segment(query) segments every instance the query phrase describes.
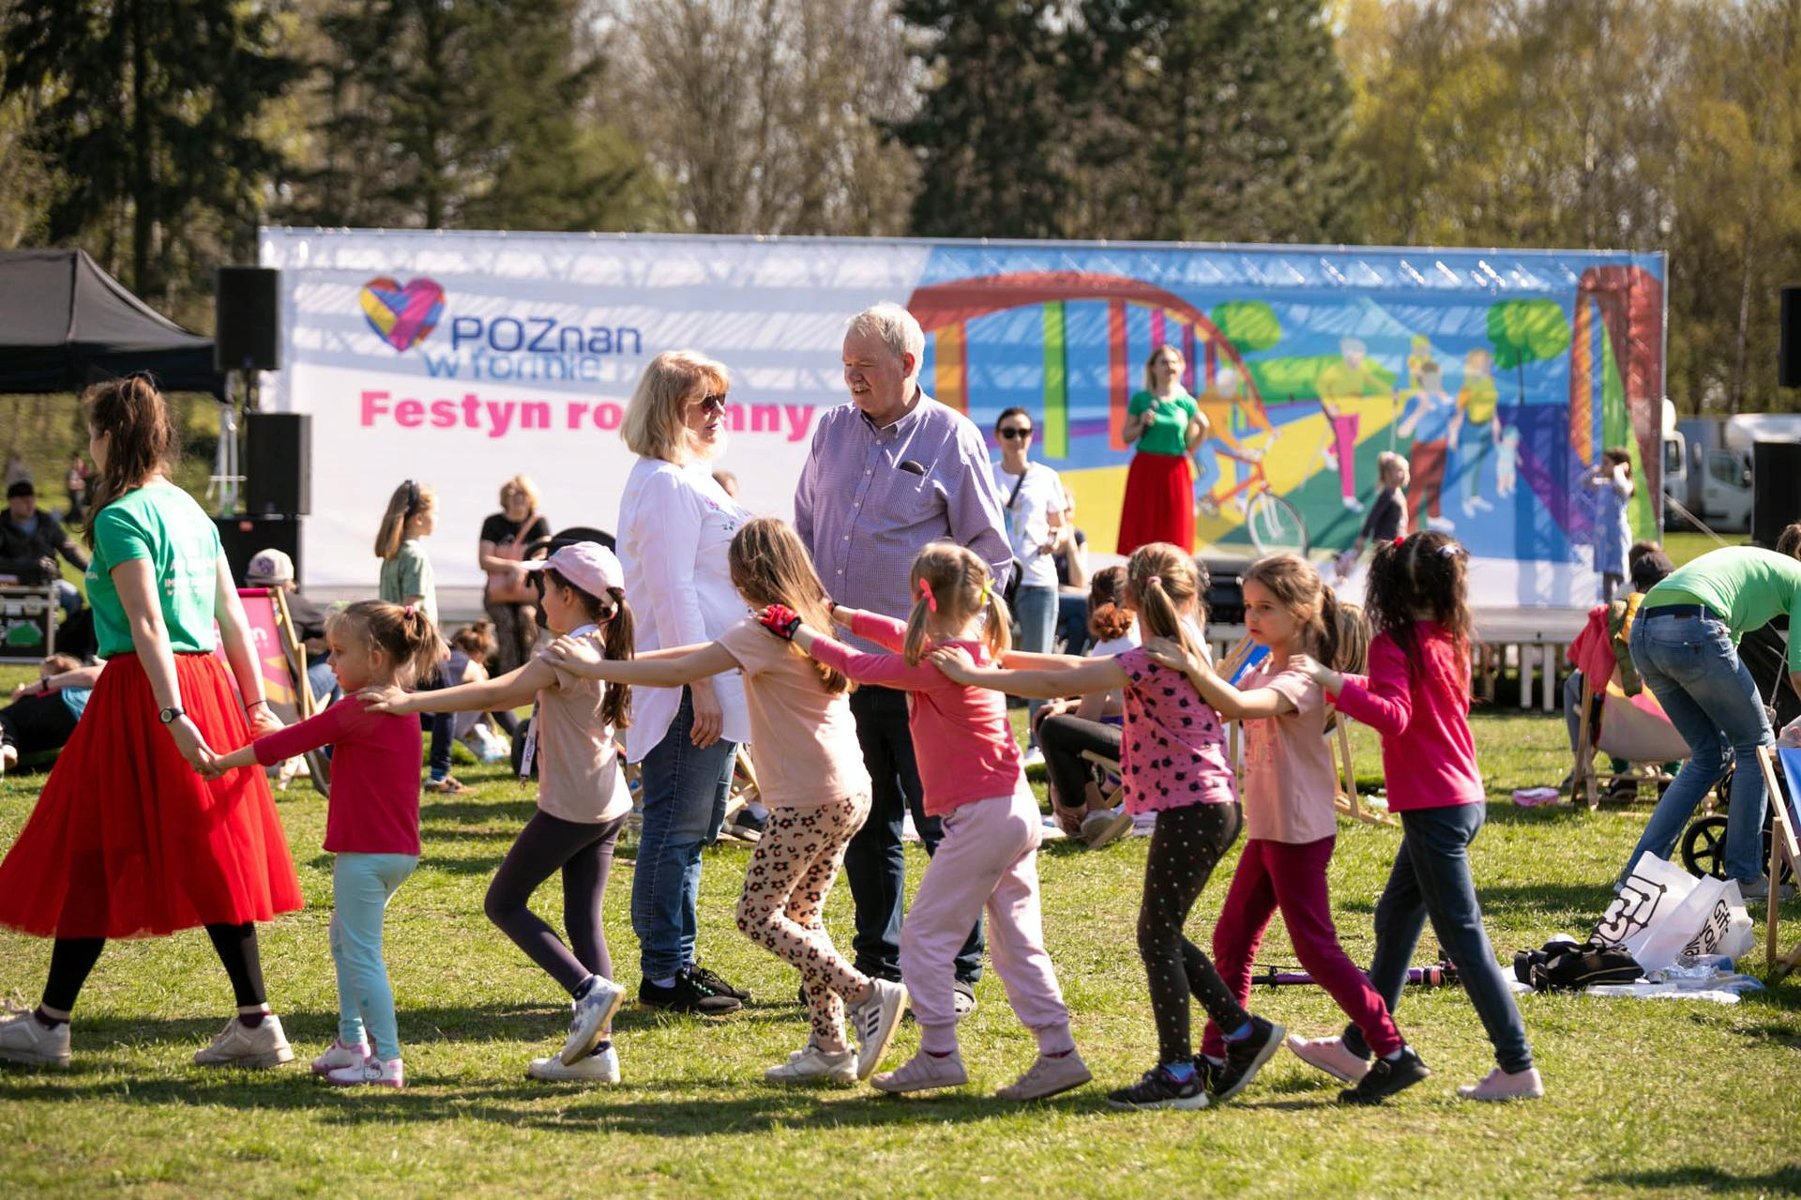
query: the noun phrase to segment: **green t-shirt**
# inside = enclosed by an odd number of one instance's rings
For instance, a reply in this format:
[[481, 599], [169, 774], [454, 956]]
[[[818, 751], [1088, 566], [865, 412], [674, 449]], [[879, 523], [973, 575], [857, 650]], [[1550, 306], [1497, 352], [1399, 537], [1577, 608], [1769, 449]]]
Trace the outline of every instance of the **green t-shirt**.
[[1756, 547], [1736, 546], [1714, 550], [1677, 569], [1647, 593], [1641, 605], [1641, 621], [1644, 612], [1669, 605], [1700, 603], [1724, 618], [1733, 641], [1760, 628], [1777, 615], [1787, 614], [1792, 624], [1788, 647], [1788, 668], [1801, 671], [1801, 637], [1795, 636], [1801, 620], [1801, 560]]
[[433, 573], [431, 563], [416, 539], [404, 539], [395, 557], [383, 561], [380, 573], [379, 598], [389, 603], [404, 604], [412, 597], [418, 596], [427, 616], [436, 627], [438, 621]]
[[1148, 392], [1141, 391], [1133, 396], [1128, 407], [1128, 415], [1149, 414], [1147, 422], [1137, 441], [1139, 451], [1168, 455], [1182, 455], [1187, 452], [1186, 435], [1189, 424], [1198, 414], [1197, 401], [1183, 392], [1161, 401]]
[[93, 519], [94, 553], [86, 574], [88, 597], [93, 609], [99, 657], [134, 652], [130, 627], [110, 572], [121, 564], [134, 559], [149, 559], [158, 586], [162, 615], [173, 651], [210, 652], [215, 648], [214, 618], [221, 543], [214, 523], [187, 493], [169, 483], [155, 482], [129, 492], [100, 510]]

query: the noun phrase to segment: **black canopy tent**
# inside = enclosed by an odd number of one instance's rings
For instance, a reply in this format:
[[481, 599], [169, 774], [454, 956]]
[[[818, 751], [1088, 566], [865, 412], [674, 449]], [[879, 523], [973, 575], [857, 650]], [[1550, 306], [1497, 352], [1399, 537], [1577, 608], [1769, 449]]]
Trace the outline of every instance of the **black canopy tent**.
[[80, 250], [0, 250], [0, 393], [39, 393], [77, 391], [98, 380], [140, 371], [151, 372], [162, 391], [204, 391], [223, 398], [223, 377], [214, 367], [212, 339], [185, 330], [146, 305]]

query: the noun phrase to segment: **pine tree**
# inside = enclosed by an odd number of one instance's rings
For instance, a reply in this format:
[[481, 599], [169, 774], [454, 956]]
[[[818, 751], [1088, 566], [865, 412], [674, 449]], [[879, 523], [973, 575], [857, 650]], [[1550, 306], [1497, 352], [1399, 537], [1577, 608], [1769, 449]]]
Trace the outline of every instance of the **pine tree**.
[[435, 228], [470, 227], [573, 230], [632, 227], [647, 209], [651, 181], [637, 149], [593, 112], [599, 59], [576, 45], [577, 0], [377, 0], [339, 7], [319, 21], [329, 45], [319, 84], [324, 115], [314, 123], [316, 167], [297, 176], [293, 216], [326, 224]]
[[1103, 163], [1087, 186], [1095, 211], [1112, 214], [1111, 237], [1276, 242], [1349, 240], [1358, 174], [1341, 147], [1351, 113], [1351, 96], [1322, 4], [1315, 0], [1083, 0], [1078, 36], [1089, 47], [1072, 58], [1083, 61], [1092, 115], [1085, 128], [1090, 140], [1083, 159]]
[[276, 49], [277, 26], [262, 8], [231, 0], [15, 0], [5, 34], [0, 91], [37, 107], [29, 146], [59, 169], [43, 232], [52, 243], [89, 239], [109, 267], [129, 260], [128, 284], [144, 294], [197, 285], [222, 252], [243, 251], [252, 244], [262, 188], [278, 158], [257, 127], [265, 109], [297, 77], [294, 63]]
[[895, 126], [896, 135], [921, 158], [921, 177], [913, 208], [913, 233], [926, 236], [1067, 237], [1082, 232], [1072, 227], [1067, 63], [1064, 58], [1065, 30], [1058, 20], [1066, 6], [1047, 0], [965, 3], [958, 0], [902, 0], [896, 10], [917, 32], [916, 54], [931, 76], [918, 114]]

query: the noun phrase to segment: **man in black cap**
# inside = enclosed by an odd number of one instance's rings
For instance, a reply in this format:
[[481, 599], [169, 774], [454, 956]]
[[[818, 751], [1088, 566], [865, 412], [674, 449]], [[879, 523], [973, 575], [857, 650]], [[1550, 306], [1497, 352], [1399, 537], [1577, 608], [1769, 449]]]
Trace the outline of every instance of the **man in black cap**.
[[79, 611], [83, 603], [80, 591], [71, 583], [62, 579], [56, 559], [58, 553], [79, 569], [86, 571], [89, 560], [50, 512], [38, 510], [34, 485], [28, 478], [11, 483], [7, 489], [8, 508], [4, 519], [0, 519], [0, 577], [8, 577], [29, 587], [55, 583], [58, 602], [67, 615]]

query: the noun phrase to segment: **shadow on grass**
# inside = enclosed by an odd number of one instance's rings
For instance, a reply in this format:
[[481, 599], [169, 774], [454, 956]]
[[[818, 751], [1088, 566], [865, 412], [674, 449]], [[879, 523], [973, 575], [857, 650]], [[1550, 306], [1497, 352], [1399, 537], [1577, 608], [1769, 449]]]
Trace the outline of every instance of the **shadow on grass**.
[[1787, 1166], [1756, 1174], [1738, 1174], [1713, 1165], [1690, 1166], [1632, 1172], [1612, 1172], [1589, 1177], [1592, 1184], [1624, 1186], [1647, 1189], [1764, 1195], [1801, 1193], [1801, 1166]]

